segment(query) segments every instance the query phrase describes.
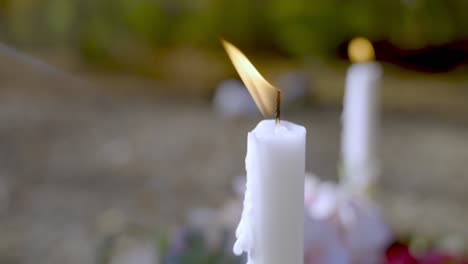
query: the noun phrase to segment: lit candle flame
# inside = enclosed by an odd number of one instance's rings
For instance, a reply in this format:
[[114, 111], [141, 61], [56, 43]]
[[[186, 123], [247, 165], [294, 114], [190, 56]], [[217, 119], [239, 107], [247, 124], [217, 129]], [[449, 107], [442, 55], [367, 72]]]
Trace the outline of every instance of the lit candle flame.
[[275, 115], [275, 103], [277, 95], [277, 89], [262, 77], [260, 73], [240, 50], [232, 44], [222, 39], [221, 41], [234, 66], [248, 90], [261, 113], [266, 117]]
[[370, 61], [374, 61], [375, 59], [375, 54], [374, 49], [371, 43], [368, 39], [361, 37], [357, 37], [353, 39], [352, 39], [348, 46], [348, 56], [351, 61], [352, 62], [357, 63]]

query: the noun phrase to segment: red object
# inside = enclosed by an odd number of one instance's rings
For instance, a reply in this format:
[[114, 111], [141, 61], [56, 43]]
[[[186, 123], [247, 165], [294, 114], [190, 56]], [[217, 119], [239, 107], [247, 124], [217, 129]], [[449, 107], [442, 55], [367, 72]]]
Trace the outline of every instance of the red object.
[[386, 264], [419, 264], [420, 262], [413, 256], [412, 255], [407, 245], [403, 244], [399, 242], [395, 242], [387, 249], [386, 254]]
[[438, 264], [453, 263], [457, 263], [454, 258], [448, 255], [444, 254], [440, 252], [427, 252], [423, 257], [422, 255], [421, 259], [420, 263], [429, 264]]
[[433, 251], [429, 251], [422, 256], [419, 263], [424, 264], [466, 264], [468, 263], [468, 259], [464, 259], [460, 257], [458, 257], [452, 256], [442, 252]]
[[385, 264], [468, 264], [468, 258], [463, 258], [452, 256], [443, 252], [437, 251], [428, 251], [423, 254], [419, 257], [413, 256], [407, 245], [399, 242], [395, 242], [387, 249], [386, 253]]

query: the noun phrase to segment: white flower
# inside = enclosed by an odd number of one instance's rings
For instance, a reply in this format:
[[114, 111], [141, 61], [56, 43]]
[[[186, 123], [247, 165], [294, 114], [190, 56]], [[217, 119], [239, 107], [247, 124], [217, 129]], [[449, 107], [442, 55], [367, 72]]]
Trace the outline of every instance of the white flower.
[[306, 176], [305, 195], [305, 263], [344, 264], [354, 264], [379, 263], [385, 249], [391, 239], [391, 234], [376, 205], [371, 201], [363, 197], [354, 195], [348, 192], [340, 185], [327, 182], [321, 182], [313, 175]]

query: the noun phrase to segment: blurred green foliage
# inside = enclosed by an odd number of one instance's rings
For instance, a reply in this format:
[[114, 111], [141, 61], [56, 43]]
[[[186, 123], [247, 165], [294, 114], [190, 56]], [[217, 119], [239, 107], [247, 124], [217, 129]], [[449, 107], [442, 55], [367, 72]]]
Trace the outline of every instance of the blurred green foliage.
[[68, 0], [0, 0], [0, 16], [1, 28], [4, 38], [17, 44], [53, 47], [66, 46], [80, 51], [84, 57], [105, 61], [115, 53], [135, 49], [143, 49], [156, 52], [161, 48], [184, 46], [190, 46], [208, 50], [219, 45], [217, 40], [221, 36], [231, 40], [247, 49], [272, 49], [294, 56], [314, 55], [329, 56], [334, 53], [339, 44], [356, 35], [363, 35], [373, 39], [383, 39], [388, 40], [399, 46], [415, 48], [468, 37], [468, 17], [465, 13], [468, 8], [468, 1], [460, 0], [394, 0], [360, 0], [354, 1], [332, 0], [291, 0], [287, 1], [277, 0]]

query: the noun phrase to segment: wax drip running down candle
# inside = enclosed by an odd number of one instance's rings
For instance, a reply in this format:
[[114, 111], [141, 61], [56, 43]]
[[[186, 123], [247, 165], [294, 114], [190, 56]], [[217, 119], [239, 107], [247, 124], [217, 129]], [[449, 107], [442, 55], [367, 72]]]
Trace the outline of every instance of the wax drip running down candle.
[[304, 205], [305, 149], [305, 140], [306, 132], [305, 128], [285, 120], [280, 121], [281, 91], [270, 84], [265, 80], [240, 50], [226, 41], [222, 41], [225, 49], [253, 98], [260, 111], [265, 116], [271, 116], [275, 115], [275, 119], [263, 120], [248, 135], [246, 163], [247, 179], [242, 214], [236, 233], [237, 240], [233, 249], [234, 253], [239, 255], [246, 251], [248, 255], [248, 264], [303, 264]]

